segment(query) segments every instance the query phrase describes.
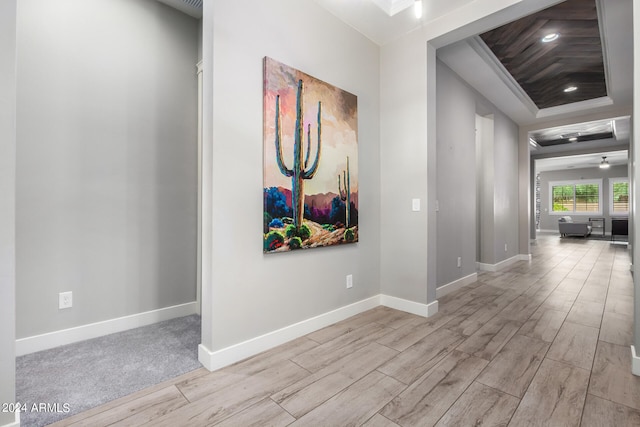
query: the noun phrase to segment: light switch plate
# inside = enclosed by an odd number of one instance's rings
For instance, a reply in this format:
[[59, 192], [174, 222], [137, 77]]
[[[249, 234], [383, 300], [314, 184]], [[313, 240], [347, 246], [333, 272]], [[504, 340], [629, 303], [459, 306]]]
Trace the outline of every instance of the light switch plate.
[[419, 198], [415, 198], [413, 199], [412, 200], [412, 211], [416, 212], [420, 211], [421, 207], [420, 204], [420, 200]]

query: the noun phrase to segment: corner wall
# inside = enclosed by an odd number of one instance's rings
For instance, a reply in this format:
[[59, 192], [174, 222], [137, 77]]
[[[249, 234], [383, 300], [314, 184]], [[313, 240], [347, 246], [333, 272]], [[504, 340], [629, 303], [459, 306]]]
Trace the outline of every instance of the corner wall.
[[[255, 1], [248, 2], [205, 2], [203, 23], [204, 104], [203, 167], [203, 340], [201, 348], [213, 353], [379, 294], [380, 227], [379, 64], [379, 47], [311, 1], [289, 0]], [[262, 125], [263, 61], [265, 55], [350, 92], [358, 96], [359, 242], [355, 244], [268, 255], [262, 253], [263, 207], [262, 189], [263, 151]], [[345, 276], [353, 273], [353, 288], [345, 289]]]
[[[428, 218], [436, 213], [431, 199], [435, 199], [436, 188], [435, 171], [435, 143], [432, 148], [427, 146], [427, 101], [436, 104], [435, 96], [431, 101], [423, 98], [427, 91], [427, 56], [432, 55], [435, 61], [435, 51], [430, 52], [420, 33], [415, 32], [402, 39], [381, 48], [380, 70], [381, 74], [380, 96], [381, 100], [381, 187], [381, 293], [423, 304], [436, 300], [435, 277], [435, 268], [431, 268], [431, 254], [435, 255], [435, 230], [428, 230]], [[417, 212], [412, 211], [413, 198], [421, 199], [421, 210]], [[427, 161], [432, 163], [432, 169], [427, 168]], [[433, 172], [433, 179], [427, 174]], [[430, 290], [427, 283], [433, 283]], [[435, 78], [432, 83], [435, 88]]]
[[[198, 21], [154, 0], [95, 0], [90, 2], [66, 0], [20, 0], [18, 9], [17, 188], [17, 338], [23, 338], [192, 302], [196, 300], [197, 80], [196, 76]], [[73, 308], [58, 311], [58, 292], [73, 291]]]
[[[15, 385], [15, 244], [15, 171], [16, 129], [15, 125], [16, 89], [16, 0], [3, 0], [0, 4], [0, 94], [0, 164], [0, 350], [0, 404], [16, 402]], [[9, 425], [15, 422], [14, 413], [0, 412], [0, 426]]]

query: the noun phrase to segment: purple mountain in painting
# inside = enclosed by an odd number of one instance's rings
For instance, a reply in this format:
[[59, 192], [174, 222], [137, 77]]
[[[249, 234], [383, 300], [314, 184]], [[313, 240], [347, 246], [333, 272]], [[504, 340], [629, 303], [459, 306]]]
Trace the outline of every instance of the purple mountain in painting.
[[[321, 224], [333, 224], [339, 221], [344, 223], [344, 204], [337, 193], [329, 192], [310, 195], [305, 195], [305, 218]], [[283, 187], [277, 187], [278, 191], [284, 196], [287, 206], [291, 207], [292, 199], [292, 194], [291, 190]], [[358, 193], [351, 193], [351, 210], [357, 213]], [[357, 216], [353, 217], [356, 221], [353, 225], [357, 225]]]

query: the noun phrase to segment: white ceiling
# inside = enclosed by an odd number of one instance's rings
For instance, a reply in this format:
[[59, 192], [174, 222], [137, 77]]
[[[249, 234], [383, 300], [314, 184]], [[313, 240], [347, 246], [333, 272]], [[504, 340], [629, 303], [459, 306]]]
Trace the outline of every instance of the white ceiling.
[[[475, 0], [423, 0], [423, 16], [420, 20], [416, 19], [412, 5], [414, 0], [363, 0], [314, 0], [320, 5], [334, 15], [379, 45], [384, 45], [425, 25], [430, 21], [453, 11]], [[391, 16], [389, 11], [394, 12], [398, 9], [403, 9]]]

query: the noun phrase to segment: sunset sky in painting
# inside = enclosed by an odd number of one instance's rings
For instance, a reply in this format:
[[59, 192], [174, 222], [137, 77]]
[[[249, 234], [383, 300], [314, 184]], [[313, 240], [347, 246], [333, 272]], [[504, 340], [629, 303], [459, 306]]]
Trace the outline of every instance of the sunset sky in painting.
[[298, 80], [302, 79], [304, 84], [303, 103], [305, 137], [304, 146], [305, 156], [307, 148], [306, 133], [307, 125], [311, 124], [311, 150], [309, 168], [312, 164], [317, 150], [317, 123], [318, 101], [322, 101], [322, 149], [320, 163], [314, 178], [304, 182], [304, 190], [307, 195], [330, 192], [338, 193], [337, 181], [338, 173], [342, 178], [342, 171], [346, 169], [346, 157], [349, 155], [351, 188], [351, 193], [358, 192], [357, 133], [357, 97], [353, 95], [269, 58], [265, 58], [264, 83], [264, 187], [283, 187], [291, 189], [291, 178], [284, 176], [277, 167], [275, 144], [275, 112], [276, 96], [280, 94], [280, 107], [282, 134], [283, 156], [286, 167], [293, 168], [293, 151], [296, 114], [296, 95]]

